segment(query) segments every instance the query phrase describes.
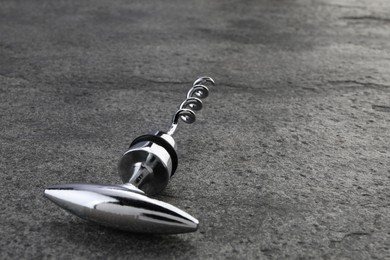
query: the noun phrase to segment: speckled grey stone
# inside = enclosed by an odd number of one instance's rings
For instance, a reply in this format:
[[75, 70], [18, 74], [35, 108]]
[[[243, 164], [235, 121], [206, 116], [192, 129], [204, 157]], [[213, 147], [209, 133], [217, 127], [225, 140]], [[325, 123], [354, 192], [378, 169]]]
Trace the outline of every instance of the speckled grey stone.
[[[390, 259], [390, 2], [386, 0], [337, 0], [187, 1], [125, 1], [91, 0], [79, 1], [49, 0], [21, 1], [1, 0], [0, 9], [0, 259], [333, 259]], [[217, 83], [194, 125], [181, 125], [176, 136], [179, 147], [179, 167], [168, 187], [158, 198], [186, 210], [200, 220], [200, 230], [192, 234], [161, 236], [134, 235], [85, 222], [63, 211], [42, 196], [44, 188], [51, 184], [73, 182], [119, 183], [116, 168], [117, 161], [133, 138], [155, 129], [166, 129], [172, 114], [197, 76], [211, 75]]]

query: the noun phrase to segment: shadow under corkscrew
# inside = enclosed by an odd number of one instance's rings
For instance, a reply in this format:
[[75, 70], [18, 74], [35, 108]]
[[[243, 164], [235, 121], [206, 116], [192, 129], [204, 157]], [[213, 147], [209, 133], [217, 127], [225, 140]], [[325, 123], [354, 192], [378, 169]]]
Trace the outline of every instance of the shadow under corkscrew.
[[131, 144], [128, 151], [121, 157], [118, 166], [120, 176], [124, 184], [118, 185], [76, 184], [63, 184], [50, 186], [45, 191], [45, 196], [59, 206], [81, 218], [106, 226], [137, 233], [146, 233], [167, 234], [193, 232], [197, 230], [199, 221], [187, 213], [167, 203], [146, 196], [156, 194], [164, 189], [175, 172], [178, 162], [176, 151], [176, 143], [172, 136], [176, 131], [180, 119], [184, 122], [189, 124], [195, 122], [196, 116], [194, 111], [199, 111], [203, 105], [201, 100], [207, 97], [209, 93], [207, 84], [216, 85], [211, 77], [201, 77], [194, 82], [185, 99], [181, 104], [173, 117], [170, 129], [166, 132], [159, 131], [138, 137]]

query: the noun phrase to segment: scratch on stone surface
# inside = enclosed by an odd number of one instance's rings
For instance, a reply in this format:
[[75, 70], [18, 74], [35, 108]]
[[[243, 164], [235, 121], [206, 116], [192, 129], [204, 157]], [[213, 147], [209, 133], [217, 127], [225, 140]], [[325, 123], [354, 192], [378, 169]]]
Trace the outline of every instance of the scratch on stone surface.
[[263, 248], [261, 249], [260, 249], [263, 254], [268, 257], [269, 257], [273, 254], [279, 251], [279, 249], [277, 248]]
[[271, 89], [275, 89], [277, 88], [267, 87], [263, 87], [257, 88], [249, 85], [235, 84], [234, 84], [222, 82], [218, 85], [229, 87], [234, 89], [238, 89], [250, 91], [262, 91]]
[[13, 77], [7, 76], [3, 74], [0, 74], [0, 79], [2, 78], [6, 80], [18, 81], [26, 83], [28, 83], [30, 82], [26, 79], [22, 77]]
[[[273, 87], [255, 87], [251, 85], [238, 84], [234, 84], [225, 82], [217, 81], [216, 84], [218, 88], [216, 89], [220, 89], [221, 85], [232, 89], [236, 89], [255, 92], [263, 92], [266, 90], [275, 90], [281, 88]], [[138, 76], [130, 76], [130, 78], [137, 80], [140, 82], [146, 83], [168, 85], [168, 84], [175, 85], [183, 85], [192, 86], [193, 82], [187, 81], [171, 81], [155, 80]], [[80, 88], [89, 88], [89, 86], [79, 86], [81, 84], [99, 84], [99, 85], [103, 84], [112, 85], [116, 84], [118, 86], [120, 85], [113, 81], [107, 80], [89, 80], [85, 81], [63, 81], [60, 83], [67, 83], [71, 84], [76, 85]]]
[[374, 16], [370, 16], [371, 15], [367, 16], [350, 16], [342, 17], [342, 19], [349, 20], [354, 20], [371, 21], [376, 21], [386, 23], [390, 23], [390, 19], [388, 18]]
[[[99, 83], [108, 84], [112, 84], [116, 83], [114, 81], [104, 80], [89, 80], [88, 79], [87, 84], [95, 84]], [[83, 83], [85, 82], [75, 81], [67, 81], [70, 83]]]
[[328, 6], [340, 8], [349, 8], [358, 9], [362, 9], [366, 8], [366, 6], [350, 5], [335, 4], [325, 3], [321, 3], [325, 6]]
[[132, 76], [132, 78], [135, 78], [145, 81], [157, 84], [190, 84], [193, 82], [183, 81], [171, 81], [155, 80], [142, 77], [138, 76]]
[[378, 105], [372, 105], [372, 108], [377, 111], [384, 112], [390, 112], [390, 106]]
[[353, 232], [345, 234], [340, 240], [331, 240], [331, 242], [341, 243], [344, 240], [349, 237], [354, 237], [367, 236], [371, 234], [367, 232], [356, 231], [358, 232]]
[[308, 90], [313, 92], [317, 92], [319, 90], [317, 88], [311, 87], [302, 87], [303, 90]]
[[[238, 84], [234, 84], [223, 82], [217, 81], [216, 84], [220, 86], [225, 86], [236, 89], [251, 90], [260, 91], [268, 89], [274, 89], [276, 88], [268, 87], [264, 87], [258, 88], [248, 85]], [[134, 78], [156, 84], [192, 84], [192, 82], [186, 81], [163, 81], [150, 79], [138, 76], [131, 76]]]
[[353, 84], [362, 86], [370, 88], [390, 88], [390, 85], [381, 84], [377, 83], [367, 82], [362, 82], [354, 80], [331, 80], [327, 82], [333, 85], [334, 85]]

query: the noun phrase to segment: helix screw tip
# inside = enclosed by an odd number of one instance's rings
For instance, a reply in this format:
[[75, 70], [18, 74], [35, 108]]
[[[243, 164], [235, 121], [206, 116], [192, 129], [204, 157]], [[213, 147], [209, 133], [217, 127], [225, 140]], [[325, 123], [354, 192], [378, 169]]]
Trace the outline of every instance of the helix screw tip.
[[169, 130], [167, 131], [168, 135], [173, 135], [177, 128], [180, 119], [187, 124], [191, 124], [195, 122], [196, 118], [195, 111], [201, 110], [203, 106], [202, 99], [207, 98], [209, 94], [209, 90], [206, 84], [210, 84], [214, 86], [216, 82], [210, 77], [205, 76], [201, 77], [194, 81], [192, 88], [188, 92], [185, 100], [181, 104], [178, 109], [175, 113], [172, 120]]
[[198, 85], [202, 85], [208, 82], [212, 84], [213, 85], [215, 85], [215, 81], [210, 77], [206, 76], [203, 76], [194, 81], [193, 86]]

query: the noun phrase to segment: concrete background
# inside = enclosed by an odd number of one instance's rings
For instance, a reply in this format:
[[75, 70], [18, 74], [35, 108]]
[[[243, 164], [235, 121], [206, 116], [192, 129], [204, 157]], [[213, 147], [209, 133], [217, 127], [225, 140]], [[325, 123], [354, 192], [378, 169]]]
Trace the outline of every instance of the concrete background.
[[[318, 259], [390, 259], [390, 164], [389, 159], [390, 115], [390, 2], [365, 0], [202, 1], [130, 1], [88, 0], [82, 1], [46, 0], [20, 1], [0, 0], [0, 258], [5, 259], [237, 259]], [[176, 137], [179, 147], [179, 168], [167, 189], [157, 198], [182, 208], [200, 220], [200, 230], [192, 234], [161, 236], [134, 235], [85, 222], [65, 212], [43, 197], [43, 190], [50, 184], [73, 182], [119, 183], [116, 168], [117, 161], [132, 139], [153, 129], [166, 129], [172, 115], [194, 80], [200, 75], [210, 75], [217, 82], [194, 125], [181, 124]]]

